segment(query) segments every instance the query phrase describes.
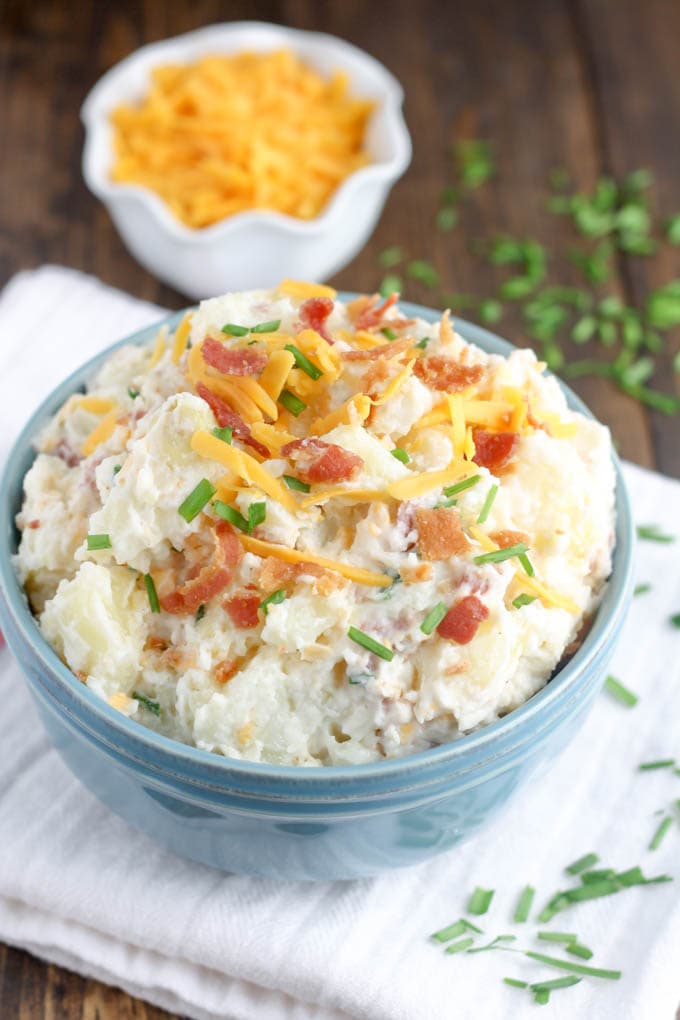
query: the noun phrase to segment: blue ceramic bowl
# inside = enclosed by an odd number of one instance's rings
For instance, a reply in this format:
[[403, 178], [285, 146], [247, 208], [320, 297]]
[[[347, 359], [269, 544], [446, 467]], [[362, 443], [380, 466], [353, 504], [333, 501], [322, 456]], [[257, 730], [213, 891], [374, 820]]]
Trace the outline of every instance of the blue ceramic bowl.
[[[165, 738], [118, 713], [75, 678], [42, 637], [10, 565], [19, 538], [13, 520], [22, 500], [22, 481], [34, 457], [31, 440], [69, 395], [80, 388], [112, 349], [91, 360], [59, 386], [34, 414], [13, 447], [3, 478], [0, 499], [0, 624], [12, 651], [22, 667], [48, 735], [74, 774], [117, 814], [175, 852], [220, 869], [287, 879], [320, 880], [364, 877], [391, 868], [411, 865], [456, 845], [498, 814], [521, 784], [546, 772], [562, 747], [577, 733], [600, 688], [631, 596], [633, 531], [630, 509], [617, 458], [617, 540], [612, 576], [593, 624], [580, 649], [543, 690], [505, 718], [452, 743], [406, 757], [365, 765], [311, 768], [253, 763], [221, 757]], [[512, 346], [485, 330], [457, 320], [461, 335], [492, 353], [509, 354]], [[407, 315], [434, 321], [439, 313], [417, 306], [403, 305]], [[154, 325], [120, 343], [146, 344], [157, 331]], [[570, 407], [589, 412], [565, 386]], [[179, 320], [180, 314], [166, 320], [172, 328]]]

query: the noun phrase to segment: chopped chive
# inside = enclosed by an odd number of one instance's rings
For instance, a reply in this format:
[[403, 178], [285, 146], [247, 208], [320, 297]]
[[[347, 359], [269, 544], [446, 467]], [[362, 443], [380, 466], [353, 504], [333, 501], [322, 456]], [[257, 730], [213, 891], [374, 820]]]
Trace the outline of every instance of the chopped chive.
[[384, 250], [378, 257], [378, 262], [381, 267], [386, 268], [392, 268], [400, 263], [403, 258], [403, 251], [401, 247], [394, 245]]
[[482, 930], [470, 922], [463, 918], [438, 931], [432, 934], [429, 938], [442, 943], [447, 942], [463, 934], [467, 931], [471, 930], [481, 935]]
[[644, 594], [650, 591], [652, 586], [648, 583], [642, 583], [635, 586], [633, 594], [637, 596]]
[[667, 759], [662, 759], [641, 763], [638, 767], [638, 771], [647, 771], [665, 768], [671, 768], [675, 766], [676, 762], [675, 758], [669, 758]]
[[431, 337], [427, 336], [416, 343], [416, 347], [423, 350], [425, 349], [431, 340]]
[[130, 398], [134, 400], [140, 395], [140, 391], [131, 387], [127, 387], [127, 392]]
[[671, 543], [675, 541], [675, 537], [665, 533], [656, 525], [637, 525], [636, 532], [639, 539], [664, 543]]
[[639, 866], [636, 866], [616, 875], [616, 879], [620, 886], [624, 888], [636, 885], [658, 884], [673, 881], [672, 876], [666, 875], [659, 875], [652, 878], [645, 878]]
[[350, 627], [348, 631], [348, 635], [350, 639], [359, 645], [379, 656], [386, 661], [392, 661], [394, 652], [376, 640], [355, 627]]
[[676, 628], [680, 628], [680, 613], [672, 615], [669, 619], [669, 623]]
[[201, 603], [198, 608], [195, 615], [195, 623], [200, 622], [204, 618], [206, 611], [206, 607], [204, 603]]
[[121, 470], [121, 465], [118, 464], [114, 466], [113, 470], [113, 474], [114, 476], [118, 474]]
[[232, 444], [233, 435], [233, 431], [232, 427], [215, 427], [212, 434], [222, 441], [228, 444]]
[[194, 520], [215, 493], [216, 489], [205, 477], [197, 485], [178, 508], [178, 512], [184, 519], [188, 523]]
[[512, 602], [513, 606], [518, 609], [522, 607], [530, 604], [536, 600], [536, 596], [532, 596], [525, 593], [520, 593]]
[[473, 945], [474, 939], [472, 936], [468, 936], [450, 944], [444, 951], [448, 954], [454, 954], [462, 952], [466, 950]]
[[605, 688], [614, 698], [627, 707], [632, 708], [638, 703], [638, 696], [625, 687], [620, 681], [610, 674], [605, 681]]
[[534, 999], [535, 1003], [540, 1005], [544, 1005], [549, 1003], [550, 995], [550, 990], [543, 988], [534, 992]]
[[390, 451], [393, 457], [405, 464], [407, 464], [410, 462], [410, 458], [407, 452], [401, 448], [397, 447]]
[[152, 576], [149, 572], [144, 575], [144, 582], [147, 593], [148, 599], [152, 613], [160, 613], [160, 605], [154, 581]]
[[436, 225], [438, 229], [444, 232], [448, 232], [454, 229], [458, 221], [458, 210], [453, 206], [446, 206], [439, 209], [436, 216]]
[[252, 535], [253, 529], [266, 520], [266, 515], [267, 505], [265, 501], [251, 503], [248, 508], [248, 530]]
[[473, 562], [477, 565], [481, 565], [489, 563], [497, 563], [502, 562], [508, 559], [520, 556], [527, 551], [527, 547], [525, 543], [518, 543], [514, 545], [484, 553], [473, 557]]
[[494, 484], [490, 488], [485, 499], [478, 517], [477, 520], [477, 524], [485, 523], [487, 519], [499, 489], [498, 484]]
[[592, 950], [588, 947], [580, 943], [576, 940], [575, 940], [565, 947], [565, 951], [570, 954], [586, 960], [591, 959], [594, 955]]
[[483, 952], [499, 948], [505, 948], [500, 943], [516, 941], [516, 936], [509, 934], [504, 934], [496, 936], [489, 944], [469, 950], [470, 953], [476, 953]]
[[240, 530], [247, 533], [250, 531], [250, 527], [249, 520], [244, 517], [239, 511], [220, 500], [216, 500], [213, 504], [213, 508], [219, 516]]
[[388, 340], [392, 341], [397, 339], [397, 334], [394, 330], [389, 327], [382, 327], [381, 332]]
[[577, 935], [574, 933], [570, 933], [547, 931], [539, 931], [536, 936], [539, 940], [557, 943], [564, 943], [568, 944], [577, 941]]
[[481, 475], [477, 474], [467, 478], [459, 482], [445, 488], [444, 488], [443, 492], [446, 497], [450, 497], [455, 495], [470, 488], [476, 484], [481, 480]]
[[268, 613], [268, 606], [282, 603], [286, 597], [286, 592], [283, 588], [275, 591], [268, 596], [258, 605], [263, 611], [266, 617]]
[[384, 298], [388, 297], [393, 293], [402, 291], [403, 282], [400, 276], [389, 272], [383, 279], [380, 285], [379, 290], [380, 295]]
[[308, 484], [292, 476], [284, 474], [283, 477], [284, 481], [289, 489], [306, 493], [310, 493], [311, 486]]
[[227, 323], [221, 328], [221, 332], [233, 336], [246, 336], [250, 331], [248, 327], [243, 326], [231, 323]]
[[617, 980], [621, 977], [621, 971], [606, 969], [589, 967], [584, 965], [574, 963], [531, 951], [525, 951], [526, 956], [537, 961], [556, 968], [568, 971], [573, 973], [606, 979]]
[[582, 856], [564, 869], [567, 874], [576, 875], [598, 863], [600, 857], [596, 854], [592, 852]]
[[409, 276], [418, 281], [428, 288], [436, 287], [439, 283], [440, 278], [438, 272], [430, 263], [425, 260], [420, 259], [411, 261], [407, 267], [407, 272]]
[[284, 349], [293, 355], [297, 366], [307, 375], [313, 380], [317, 380], [324, 374], [317, 366], [313, 364], [299, 348], [292, 344], [286, 344]]
[[535, 575], [535, 571], [527, 554], [522, 552], [518, 557], [519, 561], [525, 572], [529, 577], [533, 577]]
[[476, 915], [482, 915], [487, 912], [494, 895], [494, 890], [487, 890], [480, 887], [476, 887], [470, 898], [467, 909], [469, 913]]
[[616, 878], [616, 873], [614, 869], [608, 868], [602, 868], [600, 869], [591, 869], [581, 872], [579, 876], [582, 883], [588, 884], [589, 883]]
[[502, 979], [505, 984], [510, 986], [524, 989], [528, 987], [528, 982], [508, 977], [505, 977]]
[[575, 976], [565, 976], [565, 977], [547, 981], [535, 983], [530, 985], [531, 990], [535, 992], [540, 991], [550, 991], [573, 986], [574, 985], [580, 983], [581, 979]]
[[348, 683], [351, 685], [363, 685], [367, 681], [374, 678], [374, 674], [366, 672], [362, 672], [364, 673], [348, 674]]
[[278, 331], [282, 320], [278, 319], [276, 320], [272, 320], [257, 324], [251, 328], [250, 332], [256, 334], [263, 334]]
[[288, 390], [284, 388], [281, 392], [278, 399], [281, 404], [291, 413], [296, 417], [306, 409], [307, 405], [299, 398]]
[[132, 693], [132, 698], [136, 700], [156, 716], [160, 716], [161, 711], [159, 702], [155, 701], [136, 691]]
[[421, 631], [428, 636], [432, 634], [433, 630], [436, 628], [446, 615], [448, 608], [443, 602], [439, 602], [426, 616], [420, 626]]
[[110, 536], [105, 533], [100, 534], [91, 534], [87, 535], [87, 548], [91, 551], [107, 549], [112, 547]]
[[527, 885], [522, 891], [519, 898], [513, 919], [515, 923], [522, 923], [527, 922], [535, 894], [535, 890], [533, 886]]
[[673, 819], [669, 814], [663, 818], [653, 836], [648, 848], [650, 851], [654, 851], [658, 849], [667, 833], [673, 823]]

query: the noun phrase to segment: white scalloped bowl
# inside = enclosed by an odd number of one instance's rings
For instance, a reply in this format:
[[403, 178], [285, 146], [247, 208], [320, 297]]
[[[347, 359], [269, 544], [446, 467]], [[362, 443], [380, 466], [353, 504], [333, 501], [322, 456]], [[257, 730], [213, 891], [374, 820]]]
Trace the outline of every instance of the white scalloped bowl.
[[[401, 111], [403, 91], [397, 80], [378, 61], [349, 43], [329, 35], [296, 30], [260, 22], [236, 22], [210, 26], [141, 48], [110, 69], [91, 90], [80, 111], [86, 134], [82, 169], [87, 186], [106, 206], [129, 252], [152, 274], [195, 300], [227, 291], [275, 286], [283, 277], [322, 281], [345, 266], [360, 250], [373, 231], [393, 183], [404, 173], [411, 159], [411, 142]], [[172, 62], [187, 63], [210, 53], [231, 53], [246, 49], [264, 51], [286, 47], [323, 75], [339, 68], [347, 73], [353, 93], [376, 100], [376, 108], [369, 121], [365, 142], [372, 162], [345, 178], [319, 217], [305, 221], [275, 212], [254, 210], [238, 213], [201, 230], [182, 225], [158, 195], [144, 187], [111, 182], [109, 174], [112, 161], [111, 111], [121, 103], [138, 102], [147, 93], [150, 71], [158, 65]]]

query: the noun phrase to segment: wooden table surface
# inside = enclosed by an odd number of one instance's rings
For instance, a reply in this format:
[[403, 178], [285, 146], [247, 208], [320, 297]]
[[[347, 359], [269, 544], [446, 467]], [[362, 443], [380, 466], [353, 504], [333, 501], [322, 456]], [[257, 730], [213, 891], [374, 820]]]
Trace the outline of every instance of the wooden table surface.
[[[102, 206], [86, 191], [80, 172], [82, 134], [77, 112], [87, 91], [108, 67], [142, 44], [220, 20], [255, 18], [334, 33], [368, 50], [391, 69], [406, 87], [405, 110], [415, 149], [412, 166], [393, 191], [376, 232], [364, 251], [333, 282], [342, 288], [367, 290], [380, 282], [377, 254], [390, 245], [401, 244], [411, 256], [434, 262], [448, 291], [491, 293], [498, 283], [497, 273], [470, 251], [470, 242], [499, 232], [534, 237], [554, 251], [566, 251], [576, 240], [565, 218], [545, 214], [546, 180], [554, 166], [566, 167], [578, 188], [589, 189], [603, 172], [617, 177], [643, 166], [652, 170], [660, 213], [680, 212], [680, 4], [675, 0], [546, 0], [367, 4], [357, 0], [218, 3], [214, 0], [60, 2], [0, 3], [0, 283], [17, 271], [51, 261], [91, 272], [112, 285], [176, 309], [187, 301], [149, 276], [128, 255]], [[0, 947], [0, 1015], [2, 1019], [99, 1020], [157, 1020], [168, 1015], [116, 991], [42, 963], [15, 949]], [[648, 411], [603, 380], [583, 379], [574, 385], [612, 431], [623, 456], [680, 477], [679, 418]], [[444, 234], [432, 228], [442, 186], [451, 178], [450, 143], [459, 136], [491, 139], [497, 156], [497, 179], [471, 195], [457, 230]], [[653, 259], [618, 257], [608, 290], [639, 306], [648, 290], [680, 275], [680, 249], [667, 246]], [[675, 391], [670, 356], [661, 358], [653, 384], [667, 394]], [[526, 343], [521, 317], [515, 310], [498, 327], [511, 341]], [[439, 296], [411, 282], [406, 297], [433, 304]], [[575, 269], [560, 282], [578, 282]]]

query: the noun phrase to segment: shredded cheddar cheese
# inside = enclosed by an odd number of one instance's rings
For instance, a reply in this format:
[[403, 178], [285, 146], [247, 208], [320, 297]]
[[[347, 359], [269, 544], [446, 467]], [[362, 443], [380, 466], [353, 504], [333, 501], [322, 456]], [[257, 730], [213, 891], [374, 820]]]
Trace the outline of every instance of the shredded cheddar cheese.
[[165, 351], [167, 335], [167, 327], [163, 327], [159, 332], [156, 339], [155, 344], [148, 367], [151, 369], [159, 362]]
[[371, 398], [374, 406], [379, 406], [386, 403], [395, 396], [401, 390], [412, 373], [415, 360], [415, 358], [407, 363], [401, 371], [394, 376], [387, 386], [378, 397]]
[[368, 418], [371, 408], [371, 399], [362, 393], [347, 400], [338, 408], [323, 418], [314, 420], [309, 428], [309, 434], [313, 436], [323, 435], [339, 425], [343, 424], [362, 423]]
[[279, 285], [277, 289], [280, 294], [293, 298], [303, 300], [315, 297], [326, 297], [331, 299], [335, 299], [337, 292], [332, 288], [326, 285], [288, 279], [284, 279]]
[[268, 362], [259, 378], [259, 384], [272, 400], [277, 400], [286, 383], [289, 374], [295, 363], [295, 358], [291, 352], [283, 350], [273, 351], [269, 357]]
[[114, 409], [107, 413], [88, 436], [83, 444], [82, 451], [84, 457], [90, 456], [99, 445], [107, 440], [112, 434], [116, 426], [117, 411]]
[[174, 364], [178, 364], [186, 348], [189, 338], [191, 326], [191, 314], [187, 313], [182, 319], [175, 332], [172, 351], [172, 360]]
[[407, 500], [423, 494], [437, 488], [441, 488], [473, 473], [469, 464], [464, 462], [454, 462], [445, 469], [420, 473], [414, 473], [391, 483], [387, 487], [387, 492], [397, 500]]
[[301, 508], [305, 509], [316, 504], [324, 503], [331, 499], [337, 498], [341, 498], [356, 502], [371, 502], [377, 500], [383, 501], [391, 498], [390, 494], [385, 490], [368, 489], [364, 488], [349, 489], [341, 486], [337, 486], [326, 490], [320, 491], [302, 500], [300, 504]]
[[115, 406], [115, 401], [110, 398], [91, 396], [81, 396], [74, 399], [73, 406], [96, 414], [103, 414], [112, 410]]
[[274, 478], [265, 468], [246, 452], [226, 443], [204, 430], [198, 430], [191, 438], [191, 448], [200, 456], [217, 461], [250, 484], [256, 486], [279, 503], [290, 512], [296, 514], [297, 503], [291, 494], [278, 479]]
[[273, 556], [291, 563], [312, 563], [339, 574], [350, 580], [363, 585], [379, 587], [390, 587], [394, 582], [394, 578], [385, 574], [378, 574], [363, 568], [357, 567], [308, 552], [288, 548], [242, 534], [238, 536], [246, 550], [262, 557]]

